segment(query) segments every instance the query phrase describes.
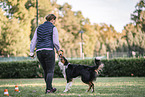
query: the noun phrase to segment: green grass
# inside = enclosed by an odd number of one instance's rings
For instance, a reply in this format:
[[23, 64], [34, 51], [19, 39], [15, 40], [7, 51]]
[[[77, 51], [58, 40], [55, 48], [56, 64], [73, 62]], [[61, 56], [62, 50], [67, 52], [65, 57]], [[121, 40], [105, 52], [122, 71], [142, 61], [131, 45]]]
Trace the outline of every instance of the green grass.
[[[82, 82], [81, 82], [80, 78], [78, 78], [74, 79], [73, 84], [71, 90], [67, 93], [63, 93], [63, 91], [65, 88], [66, 83], [65, 79], [61, 78], [54, 78], [53, 83], [53, 87], [57, 88], [57, 89], [56, 93], [52, 94], [45, 94], [45, 83], [43, 79], [0, 79], [0, 97], [3, 97], [4, 93], [4, 89], [8, 89], [9, 95], [13, 97], [145, 97], [145, 78], [143, 77], [104, 77], [100, 77], [94, 82], [95, 86], [95, 91], [94, 93], [88, 92], [84, 92], [88, 89], [88, 85], [87, 85]], [[18, 85], [19, 87], [20, 92], [15, 92], [15, 85]]]

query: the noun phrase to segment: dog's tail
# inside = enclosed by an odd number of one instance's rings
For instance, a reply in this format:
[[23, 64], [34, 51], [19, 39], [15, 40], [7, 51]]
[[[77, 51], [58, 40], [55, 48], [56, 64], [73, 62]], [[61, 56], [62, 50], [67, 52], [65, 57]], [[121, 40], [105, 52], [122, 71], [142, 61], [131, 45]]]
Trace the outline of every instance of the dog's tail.
[[102, 70], [104, 66], [104, 65], [101, 61], [101, 59], [96, 57], [95, 60], [96, 67], [95, 70], [98, 75], [98, 72], [102, 71]]

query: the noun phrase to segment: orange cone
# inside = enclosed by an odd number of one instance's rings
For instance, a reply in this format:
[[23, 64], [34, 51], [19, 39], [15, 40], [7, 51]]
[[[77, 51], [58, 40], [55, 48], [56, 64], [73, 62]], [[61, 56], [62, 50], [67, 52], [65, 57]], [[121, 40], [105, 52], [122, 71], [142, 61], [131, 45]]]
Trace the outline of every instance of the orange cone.
[[15, 91], [19, 92], [18, 86], [16, 84], [15, 88]]
[[4, 96], [9, 96], [8, 91], [8, 89], [5, 89], [4, 92]]

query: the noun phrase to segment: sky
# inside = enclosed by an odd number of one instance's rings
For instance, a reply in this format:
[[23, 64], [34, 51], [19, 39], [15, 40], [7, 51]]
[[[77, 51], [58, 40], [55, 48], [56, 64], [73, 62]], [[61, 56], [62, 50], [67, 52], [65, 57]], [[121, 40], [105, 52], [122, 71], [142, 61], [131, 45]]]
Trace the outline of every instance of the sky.
[[67, 3], [72, 6], [72, 11], [81, 11], [84, 17], [90, 19], [91, 24], [95, 23], [99, 24], [102, 23], [106, 23], [106, 24], [114, 26], [115, 30], [119, 32], [123, 32], [122, 31], [126, 25], [134, 21], [131, 20], [131, 14], [135, 11], [135, 7], [139, 0], [57, 0], [57, 4], [64, 5], [62, 4]]

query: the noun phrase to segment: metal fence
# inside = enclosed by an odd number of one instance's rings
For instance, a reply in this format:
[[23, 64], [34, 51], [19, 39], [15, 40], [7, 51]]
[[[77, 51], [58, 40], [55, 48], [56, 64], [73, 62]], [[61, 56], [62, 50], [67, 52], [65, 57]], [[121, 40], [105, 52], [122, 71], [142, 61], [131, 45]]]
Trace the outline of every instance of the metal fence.
[[[136, 55], [132, 56], [129, 56], [128, 52], [108, 52], [106, 53], [97, 53], [92, 57], [86, 56], [88, 57], [80, 57], [76, 56], [78, 57], [73, 56], [69, 57], [68, 55], [67, 58], [68, 59], [73, 60], [78, 59], [76, 60], [83, 59], [91, 59], [97, 57], [99, 57], [103, 59], [109, 59], [124, 58], [132, 58], [130, 57], [134, 58], [138, 58], [143, 57], [145, 58], [145, 56], [134, 56]], [[28, 60], [29, 61], [33, 60], [37, 60], [37, 57], [36, 57], [33, 59], [29, 57], [0, 57], [0, 62], [4, 62], [17, 61], [24, 61]], [[58, 60], [58, 57], [56, 53], [56, 60]]]
[[0, 62], [5, 62], [18, 61], [27, 61], [25, 60], [29, 61], [33, 60], [37, 60], [36, 56], [34, 59], [33, 59], [29, 57], [0, 57]]

